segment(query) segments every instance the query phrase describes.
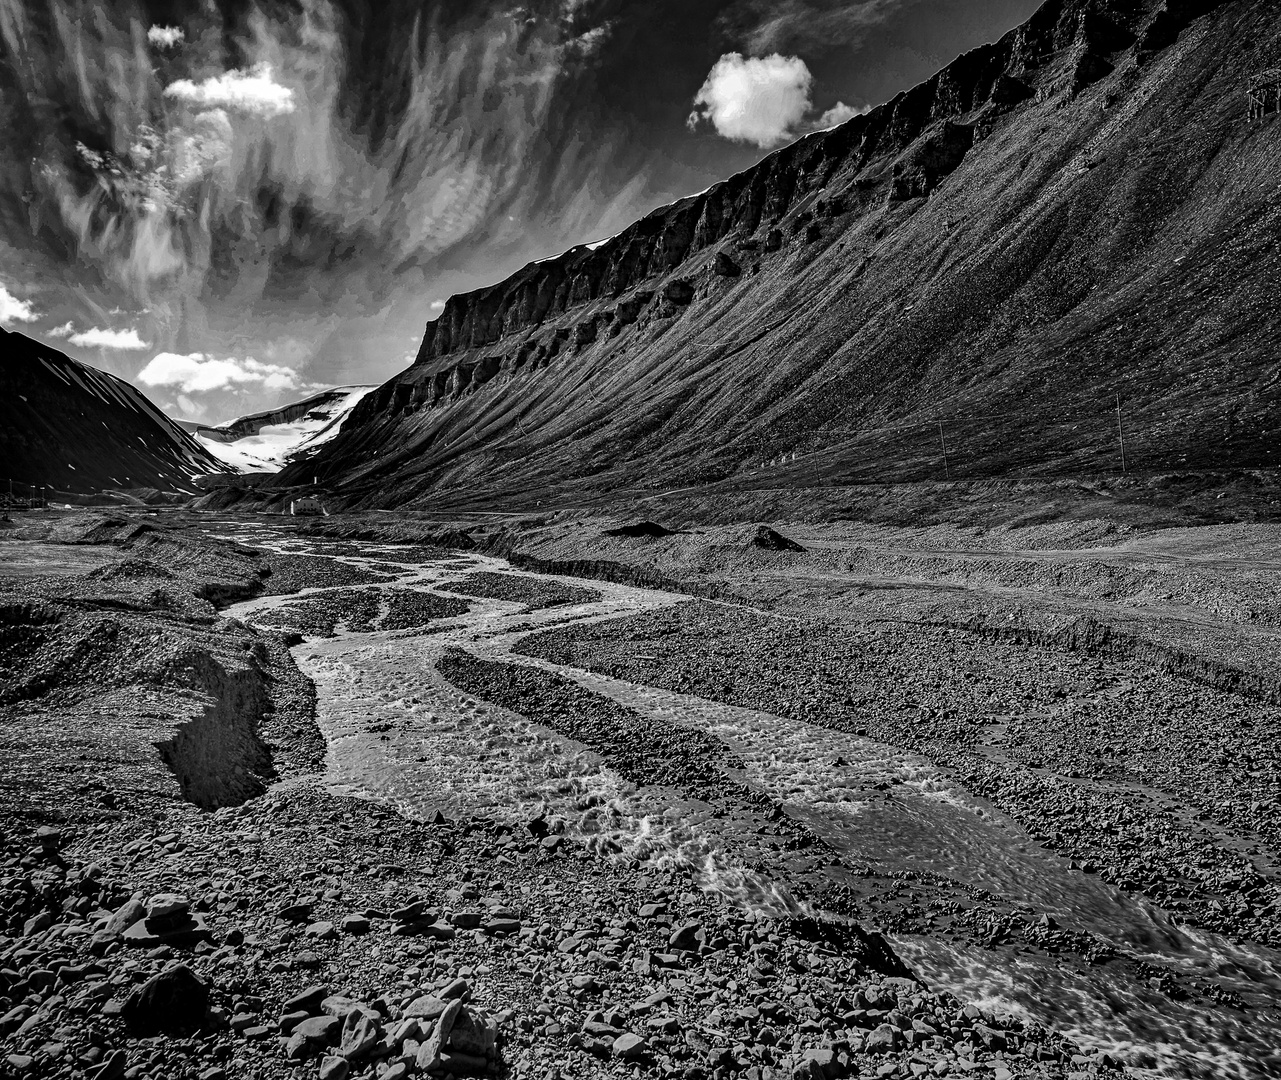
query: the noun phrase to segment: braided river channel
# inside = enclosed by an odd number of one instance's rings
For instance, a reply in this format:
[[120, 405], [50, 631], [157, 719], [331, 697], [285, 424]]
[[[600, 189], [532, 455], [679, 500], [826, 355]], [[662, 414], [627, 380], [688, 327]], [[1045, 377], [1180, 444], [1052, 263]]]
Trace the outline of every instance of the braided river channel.
[[[805, 910], [783, 854], [761, 844], [758, 826], [767, 815], [717, 814], [666, 789], [629, 783], [605, 758], [560, 733], [458, 690], [437, 668], [446, 652], [549, 671], [665, 727], [695, 729], [724, 743], [734, 754], [734, 783], [748, 787], [817, 836], [838, 876], [840, 864], [868, 867], [887, 877], [910, 870], [977, 888], [1110, 946], [1112, 960], [969, 944], [946, 935], [886, 933], [891, 946], [917, 978], [958, 998], [1041, 1021], [1088, 1047], [1116, 1052], [1139, 1075], [1242, 1077], [1281, 1076], [1281, 953], [1178, 925], [1154, 906], [1078, 871], [923, 757], [859, 737], [552, 663], [513, 651], [522, 640], [543, 629], [619, 618], [684, 603], [689, 597], [615, 584], [530, 574], [493, 557], [456, 553], [421, 562], [423, 549], [299, 539], [285, 528], [239, 530], [234, 539], [280, 553], [329, 557], [343, 565], [387, 575], [367, 590], [359, 631], [338, 622], [331, 637], [307, 637], [292, 653], [316, 686], [319, 724], [328, 744], [326, 783], [332, 790], [380, 801], [411, 817], [492, 817], [521, 828], [538, 814], [563, 821], [567, 834], [606, 858], [685, 867], [706, 887], [757, 910], [780, 914]], [[382, 629], [392, 589], [459, 598], [451, 590], [481, 572], [590, 588], [600, 599], [530, 610], [524, 602], [463, 596], [469, 612], [402, 629]], [[240, 602], [225, 614], [265, 628], [288, 628], [290, 609], [335, 591], [352, 596], [350, 585]], [[1161, 989], [1163, 972], [1221, 988], [1223, 1005], [1200, 995], [1182, 999]], [[867, 929], [881, 929], [872, 910], [856, 915]]]

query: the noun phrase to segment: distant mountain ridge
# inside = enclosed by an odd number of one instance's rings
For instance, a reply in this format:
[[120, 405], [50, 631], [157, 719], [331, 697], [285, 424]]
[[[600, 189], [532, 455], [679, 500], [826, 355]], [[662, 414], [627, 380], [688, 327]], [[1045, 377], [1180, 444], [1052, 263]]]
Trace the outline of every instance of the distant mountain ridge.
[[342, 424], [361, 399], [376, 387], [367, 385], [353, 385], [329, 388], [292, 403], [237, 418], [223, 424], [210, 426], [188, 421], [176, 421], [187, 431], [196, 437], [208, 452], [242, 472], [276, 471], [295, 460], [305, 457], [337, 434]]
[[12, 479], [28, 488], [46, 486], [56, 492], [87, 495], [106, 489], [150, 488], [199, 494], [192, 477], [228, 470], [130, 383], [75, 360], [20, 333], [0, 330], [0, 445], [0, 480]]
[[1048, 0], [1023, 26], [953, 62], [928, 81], [838, 128], [805, 137], [710, 190], [656, 211], [609, 240], [530, 265], [498, 285], [452, 298], [425, 334], [414, 365], [363, 399], [342, 431], [305, 466], [283, 471], [285, 485], [315, 474], [353, 505], [384, 506], [513, 499], [579, 499], [704, 483], [789, 486], [965, 476], [1054, 475], [1119, 467], [1146, 469], [1277, 466], [1281, 392], [1273, 347], [1281, 327], [1276, 281], [1281, 280], [1281, 117], [1251, 118], [1245, 93], [1252, 77], [1281, 60], [1281, 31], [1274, 4], [1263, 0]]

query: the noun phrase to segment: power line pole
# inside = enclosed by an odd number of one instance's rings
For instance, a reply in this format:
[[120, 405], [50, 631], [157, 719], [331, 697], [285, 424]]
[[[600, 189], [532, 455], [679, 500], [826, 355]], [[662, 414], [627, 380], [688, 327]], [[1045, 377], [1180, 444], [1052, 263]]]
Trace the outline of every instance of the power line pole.
[[946, 480], [950, 480], [950, 470], [947, 455], [947, 450], [944, 437], [943, 422], [939, 418], [937, 422]]
[[1118, 436], [1120, 449], [1121, 467], [1123, 475], [1127, 473], [1127, 468], [1121, 406], [1119, 392], [1115, 396], [1115, 406]]

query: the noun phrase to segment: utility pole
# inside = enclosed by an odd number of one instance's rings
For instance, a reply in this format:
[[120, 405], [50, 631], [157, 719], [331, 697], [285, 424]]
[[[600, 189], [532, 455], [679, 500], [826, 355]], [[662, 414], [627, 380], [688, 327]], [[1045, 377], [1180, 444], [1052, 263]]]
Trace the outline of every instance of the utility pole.
[[947, 455], [947, 450], [944, 437], [943, 422], [939, 418], [937, 422], [946, 480], [950, 480], [950, 470]]
[[1127, 468], [1121, 406], [1119, 392], [1117, 392], [1115, 399], [1115, 406], [1117, 426], [1120, 451], [1121, 467], [1123, 475], [1127, 473]]

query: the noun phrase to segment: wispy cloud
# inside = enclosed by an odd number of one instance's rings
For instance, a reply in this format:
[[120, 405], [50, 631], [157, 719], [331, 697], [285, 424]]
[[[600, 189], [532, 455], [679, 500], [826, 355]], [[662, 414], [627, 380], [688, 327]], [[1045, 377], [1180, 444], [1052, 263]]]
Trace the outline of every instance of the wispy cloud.
[[40, 317], [34, 308], [31, 302], [22, 300], [12, 295], [5, 286], [0, 285], [0, 325], [7, 325], [13, 322], [32, 322]]
[[201, 393], [247, 387], [257, 387], [270, 391], [295, 390], [304, 386], [299, 373], [291, 367], [260, 362], [253, 358], [218, 358], [201, 353], [181, 354], [161, 351], [137, 375], [138, 381], [148, 386], [174, 387], [186, 394]]

